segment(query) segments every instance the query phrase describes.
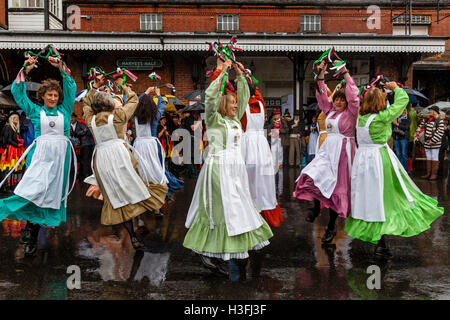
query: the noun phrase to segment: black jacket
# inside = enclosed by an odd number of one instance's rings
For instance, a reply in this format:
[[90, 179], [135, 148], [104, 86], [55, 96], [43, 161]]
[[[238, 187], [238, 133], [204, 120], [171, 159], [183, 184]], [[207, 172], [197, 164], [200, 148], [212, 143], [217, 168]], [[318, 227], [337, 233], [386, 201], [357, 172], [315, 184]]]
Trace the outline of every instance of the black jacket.
[[409, 131], [411, 123], [411, 118], [410, 120], [409, 116], [398, 121], [399, 125], [398, 128], [396, 125], [392, 124], [392, 129], [393, 139], [396, 140], [409, 140]]
[[6, 146], [11, 145], [17, 148], [19, 147], [18, 134], [18, 133], [13, 130], [10, 125], [7, 124], [4, 128], [3, 131], [3, 143], [4, 147], [8, 147]]
[[81, 146], [87, 146], [94, 145], [95, 143], [92, 134], [89, 129], [87, 125], [81, 122], [77, 122], [75, 126], [75, 130], [73, 130], [72, 135], [80, 140], [81, 144]]

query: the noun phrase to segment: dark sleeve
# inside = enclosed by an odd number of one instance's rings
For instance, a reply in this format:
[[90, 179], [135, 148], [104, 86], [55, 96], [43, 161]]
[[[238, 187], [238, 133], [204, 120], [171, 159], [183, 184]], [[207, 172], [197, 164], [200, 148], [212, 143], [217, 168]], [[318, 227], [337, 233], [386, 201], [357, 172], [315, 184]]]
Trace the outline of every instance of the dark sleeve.
[[88, 130], [87, 126], [82, 123], [78, 122], [75, 128], [75, 130], [74, 135], [79, 138], [81, 138], [86, 135]]
[[411, 120], [408, 116], [408, 118], [403, 120], [399, 123], [399, 127], [401, 130], [406, 132], [410, 127], [411, 123]]
[[8, 126], [5, 131], [5, 144], [7, 145], [11, 145], [17, 148], [19, 147], [18, 143], [17, 136], [11, 127]]

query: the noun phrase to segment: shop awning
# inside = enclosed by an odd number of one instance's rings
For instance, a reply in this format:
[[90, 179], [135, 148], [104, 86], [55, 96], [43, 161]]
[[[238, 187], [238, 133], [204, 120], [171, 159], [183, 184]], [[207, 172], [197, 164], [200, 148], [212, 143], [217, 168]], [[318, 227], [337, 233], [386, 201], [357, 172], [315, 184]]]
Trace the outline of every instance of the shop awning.
[[[0, 49], [28, 49], [33, 50], [40, 49], [51, 43], [61, 50], [131, 50], [160, 51], [208, 51], [207, 42], [217, 41], [219, 36], [222, 42], [228, 42], [230, 35], [213, 33], [124, 33], [49, 31], [39, 33], [24, 31], [0, 31]], [[333, 46], [340, 52], [382, 53], [437, 53], [445, 51], [445, 42], [449, 37], [406, 36], [402, 35], [352, 34], [323, 34], [243, 33], [238, 35], [238, 46], [248, 52], [319, 52]]]

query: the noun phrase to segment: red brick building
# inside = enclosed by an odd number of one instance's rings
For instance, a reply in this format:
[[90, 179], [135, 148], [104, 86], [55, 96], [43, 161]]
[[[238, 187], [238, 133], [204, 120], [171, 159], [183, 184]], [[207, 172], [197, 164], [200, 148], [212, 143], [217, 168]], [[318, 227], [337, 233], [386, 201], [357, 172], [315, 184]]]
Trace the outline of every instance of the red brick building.
[[[448, 98], [450, 94], [448, 87], [450, 69], [448, 63], [450, 52], [450, 0], [413, 1], [412, 7], [405, 6], [411, 1], [395, 0], [364, 1], [296, 0], [195, 1], [191, 0], [159, 1], [71, 0], [8, 0], [4, 13], [0, 12], [0, 16], [8, 30], [0, 31], [0, 54], [4, 60], [0, 66], [8, 76], [0, 84], [10, 83], [23, 61], [21, 54], [27, 50], [37, 50], [52, 42], [65, 53], [80, 90], [86, 85], [86, 73], [91, 66], [100, 66], [112, 71], [118, 65], [126, 65], [140, 78], [134, 87], [139, 93], [152, 84], [147, 75], [153, 71], [161, 75], [164, 82], [174, 83], [179, 97], [196, 88], [204, 88], [206, 84], [205, 71], [214, 66], [215, 60], [208, 51], [207, 43], [218, 39], [227, 43], [233, 33], [238, 35], [238, 46], [245, 50], [237, 57], [251, 69], [260, 81], [262, 91], [270, 106], [279, 107], [284, 103], [299, 108], [314, 100], [314, 88], [311, 75], [312, 63], [327, 48], [334, 46], [349, 67], [358, 84], [364, 84], [372, 77], [381, 73], [393, 79], [425, 90], [432, 101]], [[42, 73], [35, 75], [36, 81], [48, 71], [44, 65]], [[36, 23], [38, 12], [42, 17], [42, 24]], [[34, 5], [34, 8], [24, 8], [20, 5]]]

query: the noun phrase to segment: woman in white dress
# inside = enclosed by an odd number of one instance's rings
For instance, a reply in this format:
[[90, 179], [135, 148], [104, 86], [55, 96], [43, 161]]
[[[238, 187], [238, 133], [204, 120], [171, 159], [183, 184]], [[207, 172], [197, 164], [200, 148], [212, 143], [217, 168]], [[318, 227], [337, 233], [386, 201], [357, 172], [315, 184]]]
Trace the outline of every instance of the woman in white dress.
[[102, 225], [113, 225], [122, 224], [129, 233], [134, 249], [144, 248], [144, 243], [134, 231], [132, 219], [147, 211], [158, 210], [164, 203], [167, 187], [161, 184], [146, 181], [139, 175], [138, 164], [130, 149], [123, 139], [124, 135], [123, 128], [133, 114], [138, 104], [138, 97], [126, 84], [120, 83], [121, 79], [117, 80], [122, 88], [125, 95], [125, 102], [122, 108], [115, 109], [115, 104], [110, 94], [106, 92], [96, 90], [104, 88], [103, 77], [95, 78], [94, 86], [86, 95], [83, 100], [84, 106], [84, 116], [96, 142], [93, 158], [93, 169], [99, 188], [104, 199], [101, 220]]

